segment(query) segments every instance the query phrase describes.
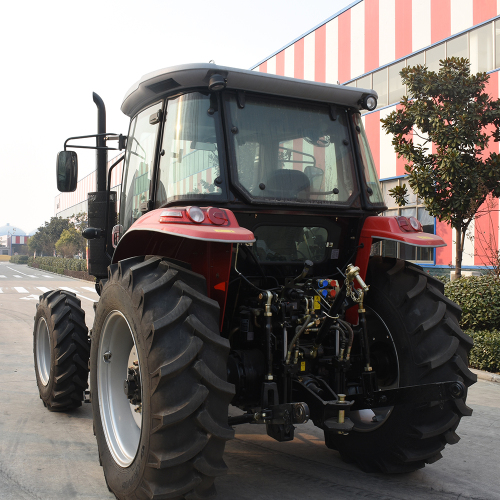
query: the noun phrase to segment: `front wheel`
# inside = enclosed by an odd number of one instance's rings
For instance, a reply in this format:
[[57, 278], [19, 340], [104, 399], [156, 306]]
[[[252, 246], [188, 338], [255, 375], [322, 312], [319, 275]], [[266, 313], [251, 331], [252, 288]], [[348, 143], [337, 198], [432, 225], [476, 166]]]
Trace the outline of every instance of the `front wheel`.
[[81, 307], [81, 303], [74, 293], [62, 290], [46, 291], [40, 298], [35, 317], [33, 345], [35, 373], [40, 396], [45, 406], [51, 411], [69, 411], [81, 406], [87, 386], [89, 350], [88, 331], [85, 321], [85, 313]]
[[[460, 308], [444, 296], [442, 282], [428, 275], [420, 266], [397, 259], [371, 257], [366, 280], [371, 287], [365, 298], [369, 338], [377, 343], [372, 345], [372, 363], [379, 380], [379, 387], [386, 389], [439, 382], [460, 380], [469, 386], [476, 381], [476, 377], [468, 368], [467, 354], [472, 346], [472, 339], [462, 332], [459, 326]], [[438, 404], [417, 405], [412, 403], [378, 410], [362, 410], [349, 415], [355, 426], [347, 436], [325, 431], [326, 446], [338, 450], [344, 460], [357, 463], [360, 468], [368, 472], [410, 472], [438, 460], [445, 445], [457, 443], [459, 438], [455, 431], [462, 416], [470, 415], [472, 410], [465, 405], [465, 398]]]
[[222, 457], [226, 440], [233, 437], [234, 432], [228, 425], [228, 404], [234, 394], [234, 386], [226, 382], [226, 364], [230, 344], [218, 334], [219, 305], [206, 296], [206, 283], [203, 277], [159, 258], [134, 257], [111, 266], [97, 307], [92, 335], [90, 386], [96, 435], [100, 458], [109, 489], [120, 499], [195, 499], [208, 498], [214, 495], [214, 478], [227, 472]]

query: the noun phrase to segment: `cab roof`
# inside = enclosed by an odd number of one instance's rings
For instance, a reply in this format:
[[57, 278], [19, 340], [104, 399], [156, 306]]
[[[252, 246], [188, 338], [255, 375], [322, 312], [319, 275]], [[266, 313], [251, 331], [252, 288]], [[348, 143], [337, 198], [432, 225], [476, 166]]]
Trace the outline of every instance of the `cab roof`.
[[209, 81], [212, 75], [219, 74], [227, 80], [226, 88], [245, 91], [338, 104], [361, 109], [359, 102], [362, 96], [369, 94], [377, 97], [377, 93], [370, 89], [361, 89], [337, 85], [302, 80], [235, 68], [203, 63], [204, 64], [190, 64], [175, 66], [159, 70], [146, 74], [127, 91], [121, 107], [122, 112], [131, 118], [138, 112], [159, 99], [171, 94], [175, 94], [191, 89], [208, 88]]

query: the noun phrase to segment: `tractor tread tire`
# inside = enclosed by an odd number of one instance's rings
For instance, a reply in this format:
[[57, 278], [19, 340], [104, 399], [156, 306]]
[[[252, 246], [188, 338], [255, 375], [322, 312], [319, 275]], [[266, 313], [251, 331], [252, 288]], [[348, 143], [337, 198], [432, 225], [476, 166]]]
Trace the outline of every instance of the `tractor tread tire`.
[[[81, 406], [87, 386], [88, 374], [88, 364], [90, 349], [87, 327], [85, 323], [85, 313], [81, 306], [81, 301], [74, 293], [63, 290], [56, 290], [43, 293], [40, 297], [35, 317], [34, 344], [35, 372], [41, 399], [49, 411], [69, 411]], [[39, 321], [42, 317], [45, 319], [49, 333], [51, 352], [50, 373], [48, 383], [44, 386], [39, 376], [37, 362], [36, 347], [36, 329]]]
[[[400, 371], [400, 387], [455, 380], [462, 381], [467, 387], [476, 382], [476, 376], [468, 369], [467, 356], [473, 341], [460, 329], [459, 322], [461, 311], [460, 307], [445, 297], [443, 284], [415, 264], [392, 258], [371, 257], [366, 280], [370, 287], [364, 303], [379, 314], [392, 333], [398, 352]], [[465, 403], [465, 398], [447, 402], [443, 404], [407, 405], [395, 406], [384, 424], [370, 432], [351, 431], [347, 437], [325, 432], [325, 442], [329, 448], [337, 449], [346, 461], [356, 463], [365, 472], [404, 473], [414, 471], [440, 459], [445, 445], [458, 443], [459, 438], [455, 431], [462, 416], [470, 415], [472, 411]]]
[[[148, 392], [148, 399], [143, 398], [143, 425], [139, 447], [141, 451], [127, 469], [119, 468], [108, 450], [100, 419], [96, 389], [97, 368], [91, 368], [91, 389], [97, 442], [107, 484], [119, 500], [212, 498], [215, 494], [214, 479], [228, 471], [222, 457], [225, 443], [234, 436], [234, 430], [228, 426], [228, 405], [234, 394], [234, 385], [227, 383], [226, 366], [230, 343], [219, 335], [219, 304], [207, 297], [205, 277], [158, 257], [132, 257], [109, 267], [107, 281], [104, 285], [93, 328], [93, 342], [97, 353], [100, 332], [106, 316], [115, 304], [121, 304], [122, 310], [131, 325], [137, 325], [134, 333], [141, 369], [147, 371], [148, 379], [142, 381], [142, 388]], [[96, 363], [94, 354], [91, 355], [91, 365]]]

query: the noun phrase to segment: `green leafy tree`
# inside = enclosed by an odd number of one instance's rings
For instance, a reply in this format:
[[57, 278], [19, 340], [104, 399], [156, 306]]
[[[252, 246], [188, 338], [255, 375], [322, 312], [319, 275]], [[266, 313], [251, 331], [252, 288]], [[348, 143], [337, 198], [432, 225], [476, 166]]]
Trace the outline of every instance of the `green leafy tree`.
[[47, 255], [52, 255], [54, 251], [56, 242], [60, 239], [61, 234], [64, 230], [74, 226], [68, 219], [64, 219], [61, 217], [52, 217], [49, 222], [45, 222], [44, 226], [39, 227], [36, 233], [29, 239], [28, 246], [31, 251]]
[[[486, 73], [470, 74], [470, 65], [467, 59], [453, 57], [441, 61], [438, 74], [420, 65], [405, 68], [400, 72], [403, 84], [407, 85], [408, 93], [402, 100], [402, 108], [391, 113], [382, 122], [386, 133], [394, 134], [392, 143], [398, 155], [408, 162], [405, 166], [408, 183], [423, 201], [426, 208], [431, 215], [450, 224], [457, 231], [455, 273], [456, 277], [461, 276], [461, 265], [466, 231], [481, 205], [489, 194], [500, 197], [500, 157], [495, 153], [486, 151], [491, 137], [497, 143], [500, 138], [500, 100], [493, 100], [484, 90], [489, 77]], [[404, 205], [407, 192], [405, 187], [392, 190], [391, 194], [400, 205]], [[416, 129], [423, 140], [422, 144], [414, 144], [413, 138]], [[431, 141], [436, 146], [436, 152], [432, 154]]]
[[58, 254], [60, 254], [64, 257], [73, 257], [76, 253], [81, 251], [85, 246], [85, 241], [83, 237], [79, 231], [75, 227], [71, 227], [68, 229], [63, 230], [59, 239], [55, 244], [55, 248]]

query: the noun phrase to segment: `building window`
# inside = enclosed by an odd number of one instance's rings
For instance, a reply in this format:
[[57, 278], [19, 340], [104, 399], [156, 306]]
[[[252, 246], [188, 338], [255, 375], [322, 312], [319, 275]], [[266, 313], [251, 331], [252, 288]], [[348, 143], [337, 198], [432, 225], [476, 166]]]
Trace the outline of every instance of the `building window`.
[[387, 71], [387, 67], [381, 70], [373, 73], [373, 90], [377, 91], [378, 97], [378, 107], [386, 106], [388, 103], [388, 90]]
[[[384, 197], [384, 201], [389, 209], [381, 215], [388, 216], [396, 216], [415, 217], [421, 222], [424, 232], [434, 234], [434, 217], [430, 216], [421, 201], [413, 191], [405, 178], [402, 178], [385, 181], [381, 181], [382, 192]], [[416, 247], [388, 240], [383, 240], [374, 244], [372, 248], [372, 255], [379, 255], [398, 258], [406, 260], [427, 263], [433, 263], [434, 257], [433, 248], [428, 248]], [[407, 204], [403, 207], [398, 207], [394, 199], [390, 196], [389, 191], [397, 186], [401, 186], [405, 183], [408, 191]]]
[[429, 71], [438, 72], [440, 68], [439, 64], [440, 60], [444, 60], [446, 58], [445, 53], [445, 44], [441, 44], [426, 51], [426, 65]]
[[402, 84], [402, 79], [400, 75], [400, 71], [405, 67], [405, 61], [402, 61], [389, 67], [389, 103], [399, 102], [405, 94], [406, 90], [405, 85]]
[[468, 33], [465, 34], [448, 41], [446, 44], [447, 46], [447, 57], [454, 57], [467, 58], [469, 57], [468, 48]]
[[491, 24], [487, 24], [470, 32], [470, 53], [471, 73], [474, 74], [478, 72], [486, 72], [493, 69], [493, 32]]

